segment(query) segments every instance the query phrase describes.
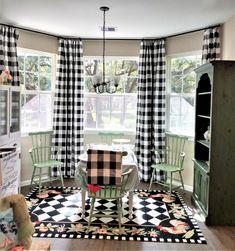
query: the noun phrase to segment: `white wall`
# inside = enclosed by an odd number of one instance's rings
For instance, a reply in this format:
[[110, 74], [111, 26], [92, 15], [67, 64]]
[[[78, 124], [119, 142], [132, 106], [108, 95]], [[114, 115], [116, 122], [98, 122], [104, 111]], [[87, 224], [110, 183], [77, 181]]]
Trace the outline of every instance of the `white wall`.
[[234, 15], [231, 17], [224, 23], [223, 28], [223, 35], [221, 39], [222, 45], [222, 51], [221, 49], [222, 55], [222, 59], [225, 60], [235, 60], [235, 15]]

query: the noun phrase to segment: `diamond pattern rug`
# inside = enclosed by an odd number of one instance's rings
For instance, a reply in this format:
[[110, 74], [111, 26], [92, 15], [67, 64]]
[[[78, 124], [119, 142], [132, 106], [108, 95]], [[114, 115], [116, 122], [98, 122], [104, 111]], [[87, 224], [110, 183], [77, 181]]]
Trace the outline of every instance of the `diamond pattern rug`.
[[[39, 196], [37, 187], [26, 197], [30, 215], [35, 228], [34, 237], [65, 238], [107, 239], [163, 242], [205, 244], [206, 240], [192, 215], [182, 198], [177, 192], [173, 192], [170, 198], [166, 191], [154, 190], [138, 190], [134, 191], [133, 202], [133, 218], [129, 220], [128, 203], [128, 197], [123, 198], [123, 209], [122, 228], [120, 232], [117, 220], [112, 218], [112, 213], [109, 213], [111, 217], [93, 218], [90, 230], [86, 229], [89, 215], [90, 203], [89, 197], [86, 200], [85, 217], [82, 219], [81, 208], [81, 190], [76, 187], [44, 187]], [[97, 200], [95, 208], [102, 212], [105, 209], [116, 209], [115, 201]]]

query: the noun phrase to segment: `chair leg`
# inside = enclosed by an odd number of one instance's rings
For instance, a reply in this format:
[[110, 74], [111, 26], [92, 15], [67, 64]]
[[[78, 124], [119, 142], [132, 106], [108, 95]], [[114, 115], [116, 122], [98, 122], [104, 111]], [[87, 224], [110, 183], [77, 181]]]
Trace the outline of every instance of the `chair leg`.
[[61, 166], [59, 166], [60, 178], [62, 186], [63, 189], [64, 187], [63, 174], [62, 173]]
[[154, 167], [152, 173], [152, 174], [149, 187], [149, 190], [151, 190], [151, 188], [153, 181], [155, 171]]
[[172, 190], [172, 172], [170, 172], [170, 182], [169, 186], [170, 184], [169, 188], [170, 192], [170, 196], [171, 196]]
[[52, 180], [51, 171], [51, 167], [48, 167], [48, 172], [50, 183], [51, 186], [52, 184]]
[[87, 230], [89, 231], [92, 218], [94, 209], [95, 202], [95, 198], [92, 198], [91, 201], [91, 206], [89, 215], [88, 228]]
[[41, 192], [41, 180], [42, 172], [41, 168], [39, 168], [40, 172], [39, 170], [39, 195]]
[[181, 181], [182, 185], [183, 191], [185, 191], [184, 186], [184, 184], [181, 171], [179, 171]]
[[36, 167], [33, 167], [33, 173], [32, 174], [30, 186], [32, 187], [33, 182], [35, 173]]
[[117, 206], [118, 208], [117, 207], [118, 213], [118, 219], [119, 231], [121, 231], [121, 226], [122, 212], [121, 200], [119, 198]]

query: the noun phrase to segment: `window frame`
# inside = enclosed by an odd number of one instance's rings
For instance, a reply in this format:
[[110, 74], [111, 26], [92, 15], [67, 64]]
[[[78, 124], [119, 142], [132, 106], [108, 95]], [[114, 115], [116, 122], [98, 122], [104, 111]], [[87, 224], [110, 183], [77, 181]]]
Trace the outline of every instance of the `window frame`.
[[[196, 89], [194, 94], [186, 93], [182, 93], [172, 94], [171, 91], [171, 59], [175, 58], [191, 56], [200, 56], [201, 58], [202, 52], [201, 50], [197, 50], [195, 51], [191, 51], [173, 54], [170, 54], [166, 56], [166, 65], [167, 69], [166, 74], [166, 130], [172, 133], [177, 133], [173, 131], [170, 131], [170, 99], [172, 96], [175, 97], [181, 97], [179, 98], [188, 97], [193, 97], [194, 99], [194, 110], [193, 114], [194, 118], [194, 128], [195, 126], [195, 105]], [[189, 135], [185, 133], [181, 133], [181, 135], [186, 136], [190, 139], [188, 140], [194, 140], [195, 136], [195, 131], [193, 135]]]
[[[40, 90], [26, 90], [24, 87], [23, 91], [21, 88], [21, 96], [24, 95], [24, 100], [26, 97], [26, 95], [34, 95], [47, 94], [51, 94], [51, 121], [52, 123], [50, 128], [48, 128], [48, 130], [52, 130], [53, 126], [53, 118], [54, 98], [55, 94], [56, 74], [56, 68], [57, 56], [55, 53], [43, 52], [45, 51], [30, 49], [21, 47], [17, 47], [17, 55], [19, 55], [21, 53], [28, 53], [35, 54], [38, 56], [46, 56], [51, 58], [51, 89], [50, 91]], [[21, 136], [28, 136], [28, 132], [22, 132], [21, 130]], [[21, 113], [21, 128], [23, 127], [22, 125], [22, 121], [24, 114]], [[39, 115], [40, 117], [40, 112]]]
[[[105, 131], [114, 132], [122, 132], [126, 135], [135, 135], [136, 133], [136, 129], [131, 130], [125, 129], [117, 129], [119, 130], [111, 129], [97, 128], [97, 122], [96, 124], [96, 128], [85, 128], [85, 124], [84, 127], [84, 133], [93, 134], [98, 134], [98, 132], [107, 132]], [[86, 96], [90, 97], [105, 96], [107, 97], [112, 96], [116, 96], [127, 97], [136, 96], [137, 99], [137, 93], [118, 93], [110, 94], [106, 93], [98, 94], [94, 92], [92, 93], [86, 92], [84, 86], [84, 97]], [[131, 60], [135, 60], [139, 65], [139, 59], [136, 55], [136, 57], [130, 56], [105, 56], [105, 59], [106, 61], [111, 60], [117, 60], [115, 61], [122, 60], [127, 60], [125, 61]], [[101, 60], [102, 62], [102, 56], [83, 56], [83, 60]], [[85, 68], [84, 71], [84, 85], [85, 83], [85, 77], [86, 79], [85, 72]], [[96, 113], [97, 115], [98, 106], [96, 106]], [[138, 79], [138, 74], [137, 77]]]

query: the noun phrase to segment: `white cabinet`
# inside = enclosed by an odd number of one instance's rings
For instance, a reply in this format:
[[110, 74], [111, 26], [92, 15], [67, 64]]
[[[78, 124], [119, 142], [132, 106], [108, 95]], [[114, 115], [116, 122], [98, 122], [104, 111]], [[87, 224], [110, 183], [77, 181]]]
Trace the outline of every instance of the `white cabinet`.
[[20, 110], [21, 106], [20, 101], [20, 87], [3, 85], [0, 85], [0, 198], [4, 196], [16, 193], [19, 189], [20, 177]]
[[20, 106], [21, 108], [20, 99], [20, 88], [21, 87], [0, 85], [0, 146], [1, 146], [10, 142], [11, 141], [18, 140], [20, 137]]

